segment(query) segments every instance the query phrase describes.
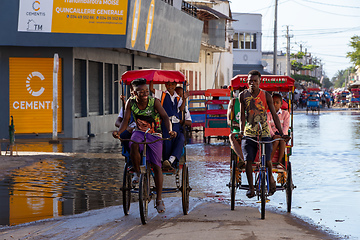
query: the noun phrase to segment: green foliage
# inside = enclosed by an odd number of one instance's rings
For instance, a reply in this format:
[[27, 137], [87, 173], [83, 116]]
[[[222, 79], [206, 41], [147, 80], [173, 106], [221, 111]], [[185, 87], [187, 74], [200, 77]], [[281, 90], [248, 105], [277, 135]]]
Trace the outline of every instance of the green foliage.
[[299, 62], [298, 62], [295, 60], [291, 60], [291, 69], [297, 71], [301, 70], [303, 66], [303, 64]]
[[306, 75], [294, 74], [296, 75], [291, 75], [291, 77], [295, 80], [299, 82], [299, 81], [303, 81], [310, 82], [317, 84], [320, 86], [323, 85], [320, 82], [317, 78]]
[[299, 52], [295, 54], [293, 53], [290, 55], [292, 59], [293, 58], [302, 59], [305, 55], [305, 53], [303, 52]]
[[297, 60], [292, 60], [291, 63], [291, 69], [297, 71], [304, 70], [308, 70], [312, 71], [319, 67], [318, 65], [308, 64], [310, 65], [303, 65], [302, 63], [295, 61]]
[[323, 79], [323, 83], [322, 86], [327, 89], [329, 89], [332, 85], [333, 87], [333, 84], [330, 80], [330, 79], [326, 77], [326, 78]]
[[349, 79], [349, 73], [353, 73], [357, 70], [353, 67], [350, 67], [344, 70], [338, 70], [338, 71], [332, 79], [332, 81], [334, 84], [334, 88], [338, 88], [345, 87], [345, 80], [348, 79]]
[[354, 35], [356, 36], [351, 37], [351, 40], [349, 45], [353, 48], [354, 51], [353, 52], [349, 52], [347, 53], [347, 57], [351, 59], [350, 60], [355, 66], [360, 65], [360, 36]]

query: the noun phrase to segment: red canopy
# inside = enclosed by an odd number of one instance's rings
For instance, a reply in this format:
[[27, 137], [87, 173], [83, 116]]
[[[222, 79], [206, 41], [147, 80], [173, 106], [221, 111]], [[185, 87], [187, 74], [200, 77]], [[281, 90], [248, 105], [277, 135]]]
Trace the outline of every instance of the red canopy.
[[190, 92], [189, 90], [189, 95], [192, 96], [201, 95], [205, 95], [205, 90], [191, 90]]
[[[260, 88], [264, 90], [271, 91], [287, 92], [292, 91], [295, 81], [294, 79], [288, 76], [276, 75], [262, 75], [261, 78]], [[248, 88], [247, 79], [248, 79], [248, 75], [238, 75], [231, 79], [231, 85], [235, 90], [241, 88]]]
[[181, 83], [185, 81], [186, 81], [184, 74], [178, 71], [169, 70], [149, 69], [141, 69], [143, 70], [138, 70], [128, 71], [123, 74], [121, 78], [122, 82], [125, 84], [129, 84], [134, 80], [140, 78], [144, 78], [146, 79], [148, 83], [152, 80], [154, 84], [163, 84], [167, 82], [174, 82]]
[[228, 89], [207, 89], [205, 92], [205, 96], [219, 97], [222, 96], [229, 96], [230, 98], [230, 90]]
[[318, 92], [322, 90], [319, 88], [307, 88], [307, 91], [310, 92]]

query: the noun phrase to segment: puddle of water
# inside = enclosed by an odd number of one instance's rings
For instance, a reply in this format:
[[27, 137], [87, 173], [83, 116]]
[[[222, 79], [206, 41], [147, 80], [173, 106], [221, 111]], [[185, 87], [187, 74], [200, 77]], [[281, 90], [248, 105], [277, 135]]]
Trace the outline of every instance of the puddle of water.
[[123, 160], [115, 159], [78, 159], [76, 160], [44, 160], [27, 167], [22, 168], [14, 171], [0, 183], [0, 200], [1, 204], [0, 221], [0, 225], [14, 225], [31, 221], [59, 216], [76, 214], [95, 209], [121, 204], [122, 194], [120, 190], [124, 165]]

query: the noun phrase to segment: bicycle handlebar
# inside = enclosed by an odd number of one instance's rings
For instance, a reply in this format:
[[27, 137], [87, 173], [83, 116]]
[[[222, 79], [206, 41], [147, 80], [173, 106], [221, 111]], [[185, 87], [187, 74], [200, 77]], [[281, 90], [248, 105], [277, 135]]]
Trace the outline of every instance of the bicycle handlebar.
[[149, 142], [139, 142], [129, 139], [123, 139], [119, 137], [118, 139], [121, 141], [130, 141], [134, 143], [141, 144], [150, 144], [163, 140], [171, 140], [171, 138], [163, 138], [157, 139], [153, 141]]
[[283, 138], [279, 138], [268, 141], [258, 141], [250, 137], [244, 136], [242, 137], [250, 140], [256, 143], [261, 143], [259, 144], [263, 143], [264, 144], [273, 143], [273, 142], [282, 140], [286, 141], [287, 140]]

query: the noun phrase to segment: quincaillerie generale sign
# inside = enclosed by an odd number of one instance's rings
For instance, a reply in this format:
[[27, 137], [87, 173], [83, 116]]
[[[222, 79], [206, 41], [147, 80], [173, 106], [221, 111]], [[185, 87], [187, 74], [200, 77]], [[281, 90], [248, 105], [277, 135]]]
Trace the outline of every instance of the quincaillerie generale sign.
[[126, 0], [20, 0], [19, 7], [18, 32], [36, 32], [61, 33], [101, 34], [124, 35], [126, 34], [126, 25], [128, 1]]

